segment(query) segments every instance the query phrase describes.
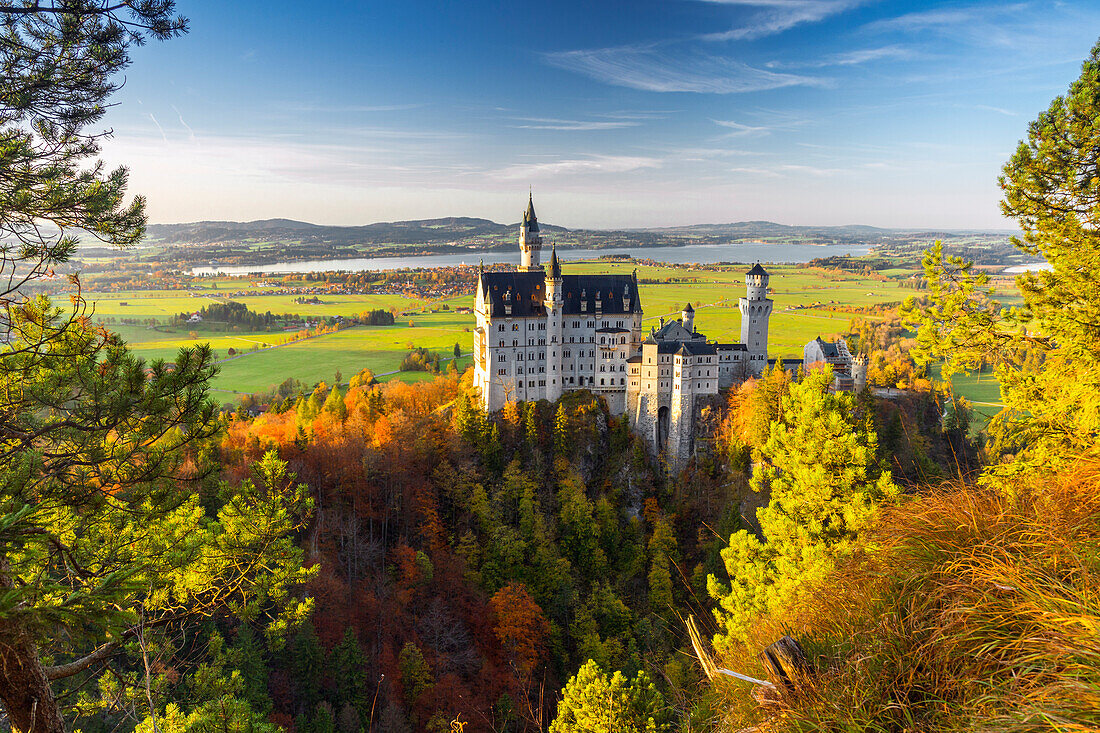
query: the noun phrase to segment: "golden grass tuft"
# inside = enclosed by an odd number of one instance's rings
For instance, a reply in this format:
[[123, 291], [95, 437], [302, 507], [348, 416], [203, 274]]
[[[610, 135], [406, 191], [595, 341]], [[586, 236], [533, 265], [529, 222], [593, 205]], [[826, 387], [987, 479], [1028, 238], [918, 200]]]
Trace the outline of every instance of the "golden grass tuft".
[[754, 631], [752, 644], [718, 663], [758, 677], [765, 672], [756, 656], [760, 649], [786, 632], [801, 641], [819, 672], [812, 683], [761, 706], [743, 686], [722, 682], [729, 730], [790, 731], [1100, 731], [1100, 462], [1080, 462], [1065, 472], [995, 489], [950, 485], [885, 512], [867, 553], [842, 568], [783, 619], [763, 619]]

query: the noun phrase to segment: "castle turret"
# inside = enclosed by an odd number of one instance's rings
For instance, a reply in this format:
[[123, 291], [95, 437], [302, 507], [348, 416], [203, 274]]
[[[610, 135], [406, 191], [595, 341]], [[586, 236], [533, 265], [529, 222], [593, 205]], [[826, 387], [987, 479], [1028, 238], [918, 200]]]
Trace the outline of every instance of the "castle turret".
[[681, 313], [681, 326], [691, 334], [694, 330], [694, 309], [689, 301], [685, 306]]
[[750, 370], [756, 374], [762, 372], [767, 363], [768, 324], [773, 307], [773, 301], [767, 297], [769, 278], [767, 271], [758, 263], [746, 273], [746, 297], [740, 298], [739, 307], [741, 315], [741, 341], [746, 347], [748, 353]]
[[546, 397], [550, 402], [561, 398], [564, 377], [562, 348], [564, 323], [563, 318], [564, 296], [563, 281], [560, 263], [557, 257], [555, 245], [552, 250], [548, 273], [545, 282], [545, 296], [544, 305], [546, 313], [547, 342], [546, 347], [547, 356]]
[[857, 393], [863, 390], [867, 385], [867, 376], [868, 360], [865, 354], [860, 353], [853, 361], [852, 366], [852, 374], [854, 385], [854, 389]]
[[533, 199], [529, 194], [529, 204], [522, 218], [520, 234], [521, 264], [519, 270], [524, 271], [532, 271], [540, 269], [542, 239], [539, 233], [539, 227], [533, 206]]

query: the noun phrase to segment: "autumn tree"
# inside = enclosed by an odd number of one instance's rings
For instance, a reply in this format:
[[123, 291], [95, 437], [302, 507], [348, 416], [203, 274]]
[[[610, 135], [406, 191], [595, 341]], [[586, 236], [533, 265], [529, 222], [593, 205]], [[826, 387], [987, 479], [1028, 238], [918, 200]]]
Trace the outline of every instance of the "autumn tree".
[[489, 603], [496, 619], [494, 631], [509, 656], [509, 660], [521, 679], [528, 679], [540, 661], [544, 650], [544, 644], [549, 632], [549, 625], [542, 611], [523, 585], [518, 583], [509, 583], [494, 594]]

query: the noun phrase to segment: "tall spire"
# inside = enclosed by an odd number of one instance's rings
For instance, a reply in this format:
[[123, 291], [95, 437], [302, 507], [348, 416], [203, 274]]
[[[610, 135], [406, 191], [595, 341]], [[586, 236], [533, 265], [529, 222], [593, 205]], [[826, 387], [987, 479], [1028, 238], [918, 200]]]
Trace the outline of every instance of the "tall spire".
[[529, 204], [524, 216], [524, 221], [529, 231], [535, 233], [539, 232], [539, 228], [533, 205], [533, 194], [529, 190]]
[[559, 261], [556, 254], [556, 242], [552, 246], [552, 253], [550, 265], [550, 274], [549, 272], [550, 279], [556, 280], [561, 279], [561, 269]]

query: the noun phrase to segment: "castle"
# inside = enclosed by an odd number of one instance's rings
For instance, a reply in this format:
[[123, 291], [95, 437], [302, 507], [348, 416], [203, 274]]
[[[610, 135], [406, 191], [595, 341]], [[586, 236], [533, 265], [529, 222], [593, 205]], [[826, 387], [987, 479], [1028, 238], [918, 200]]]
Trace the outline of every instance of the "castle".
[[474, 345], [474, 386], [480, 390], [483, 408], [492, 413], [511, 401], [557, 400], [566, 391], [587, 389], [603, 397], [614, 415], [627, 414], [633, 429], [645, 439], [655, 453], [663, 453], [673, 471], [683, 466], [692, 453], [696, 413], [708, 397], [739, 380], [761, 373], [767, 364], [768, 325], [774, 302], [767, 297], [769, 274], [758, 263], [746, 275], [747, 294], [739, 301], [742, 323], [740, 343], [721, 344], [709, 340], [694, 328], [694, 309], [687, 303], [679, 321], [672, 320], [644, 333], [637, 275], [594, 275], [564, 274], [554, 249], [547, 270], [541, 264], [542, 239], [531, 199], [520, 228], [521, 265], [516, 271], [480, 272], [476, 291]]

